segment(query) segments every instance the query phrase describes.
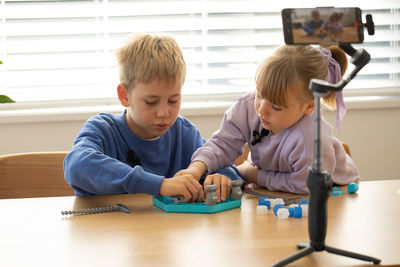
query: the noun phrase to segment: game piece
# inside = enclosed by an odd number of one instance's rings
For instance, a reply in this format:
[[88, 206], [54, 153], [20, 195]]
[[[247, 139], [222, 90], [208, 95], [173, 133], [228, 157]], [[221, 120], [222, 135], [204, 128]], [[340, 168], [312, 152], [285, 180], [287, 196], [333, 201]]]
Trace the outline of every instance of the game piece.
[[275, 207], [277, 205], [284, 205], [283, 199], [281, 198], [276, 198], [274, 199], [270, 199], [271, 204], [271, 208]]
[[308, 204], [308, 200], [301, 200], [299, 204], [299, 206], [303, 205], [304, 204]]
[[290, 204], [289, 207], [290, 208], [298, 207], [300, 205], [296, 204]]
[[333, 187], [331, 192], [331, 196], [338, 196], [343, 195], [343, 190], [339, 188], [338, 189], [335, 185], [335, 187]]
[[274, 199], [274, 205], [285, 205], [285, 204], [282, 198], [278, 198]]
[[181, 201], [180, 202], [180, 197], [170, 197], [170, 200], [172, 204], [180, 203]]
[[294, 213], [293, 217], [296, 218], [302, 218], [302, 208], [300, 207], [295, 207], [294, 209]]
[[294, 215], [294, 208], [293, 207], [289, 207], [287, 208], [289, 212], [289, 217], [293, 217]]
[[281, 208], [284, 208], [284, 205], [282, 204], [278, 204], [274, 206], [273, 211], [275, 214], [276, 215], [278, 210]]
[[307, 217], [308, 215], [308, 204], [303, 204], [299, 206], [302, 208], [302, 217]]
[[268, 207], [263, 205], [259, 205], [256, 207], [256, 211], [257, 215], [263, 215], [267, 214], [268, 210]]
[[207, 205], [216, 205], [218, 203], [218, 199], [216, 194], [216, 190], [218, 189], [217, 185], [213, 184], [214, 185], [207, 185], [206, 187], [207, 195], [205, 203]]
[[354, 183], [350, 183], [347, 187], [347, 193], [349, 194], [353, 194], [357, 192], [359, 188], [358, 184]]
[[279, 208], [277, 212], [277, 215], [278, 219], [287, 219], [289, 217], [289, 213], [288, 209], [284, 208]]
[[[266, 198], [273, 199], [277, 198], [279, 197], [274, 195], [268, 194], [267, 194], [255, 191], [251, 189], [245, 187], [244, 192], [258, 197], [268, 197]], [[283, 197], [284, 203], [288, 205], [294, 203], [299, 203], [301, 199], [300, 197], [292, 198]]]
[[269, 198], [263, 197], [259, 197], [258, 201], [259, 205], [262, 205], [267, 206], [268, 209], [272, 208], [271, 207], [271, 202]]
[[61, 211], [61, 215], [85, 215], [98, 213], [113, 212], [122, 211], [120, 212], [130, 213], [130, 209], [124, 205], [120, 204], [116, 204], [116, 205], [112, 207], [108, 207], [92, 208], [79, 210], [71, 211]]
[[232, 185], [231, 194], [231, 198], [232, 200], [236, 200], [241, 199], [242, 195], [241, 184], [242, 186], [242, 181], [238, 180], [233, 180], [231, 184]]

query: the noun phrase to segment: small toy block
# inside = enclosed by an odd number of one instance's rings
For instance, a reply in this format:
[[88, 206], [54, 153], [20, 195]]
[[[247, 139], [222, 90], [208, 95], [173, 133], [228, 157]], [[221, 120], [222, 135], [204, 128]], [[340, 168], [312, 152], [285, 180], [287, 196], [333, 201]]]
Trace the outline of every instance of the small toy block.
[[274, 206], [273, 211], [275, 214], [276, 216], [277, 214], [277, 213], [280, 208], [284, 208], [284, 205], [282, 204], [278, 204]]
[[268, 209], [271, 209], [271, 202], [269, 198], [263, 197], [259, 197], [258, 201], [259, 205], [266, 206], [267, 206]]
[[299, 204], [299, 206], [304, 204], [308, 204], [308, 200], [301, 200]]
[[293, 207], [289, 207], [287, 208], [289, 212], [289, 217], [293, 217], [294, 215], [294, 208]]
[[302, 208], [300, 207], [294, 207], [294, 216], [292, 217], [297, 218], [302, 218]]
[[334, 186], [331, 192], [331, 196], [338, 196], [343, 195], [343, 190], [339, 188], [335, 187]]
[[237, 200], [242, 198], [242, 192], [241, 188], [242, 182], [241, 180], [235, 180], [231, 182], [232, 187], [231, 191], [231, 195], [230, 196], [232, 200]]
[[256, 213], [259, 215], [263, 215], [267, 214], [268, 210], [268, 207], [264, 205], [258, 205], [256, 208]]
[[302, 208], [302, 217], [307, 217], [308, 215], [308, 206], [309, 208], [308, 204], [303, 204], [299, 206]]
[[277, 215], [278, 219], [288, 219], [288, 218], [290, 214], [288, 209], [284, 208], [280, 208], [279, 210], [278, 208]]
[[215, 205], [218, 203], [218, 198], [216, 194], [217, 189], [218, 189], [217, 185], [213, 184], [212, 185], [208, 185], [206, 186], [207, 196], [205, 202], [205, 204], [210, 206]]

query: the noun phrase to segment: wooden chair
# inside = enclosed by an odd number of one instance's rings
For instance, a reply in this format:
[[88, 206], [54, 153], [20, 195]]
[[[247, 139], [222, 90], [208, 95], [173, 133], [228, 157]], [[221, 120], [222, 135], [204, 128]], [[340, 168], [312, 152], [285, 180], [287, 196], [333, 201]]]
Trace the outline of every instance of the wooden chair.
[[245, 148], [243, 154], [236, 159], [235, 164], [237, 166], [241, 164], [246, 160], [247, 160], [247, 159], [249, 152], [249, 148], [247, 143], [246, 142]]
[[11, 198], [47, 197], [54, 196], [71, 196], [76, 195], [74, 191], [66, 182], [64, 178], [63, 167], [63, 161], [68, 152], [36, 152], [34, 153], [24, 153], [4, 155], [0, 156], [0, 199]]

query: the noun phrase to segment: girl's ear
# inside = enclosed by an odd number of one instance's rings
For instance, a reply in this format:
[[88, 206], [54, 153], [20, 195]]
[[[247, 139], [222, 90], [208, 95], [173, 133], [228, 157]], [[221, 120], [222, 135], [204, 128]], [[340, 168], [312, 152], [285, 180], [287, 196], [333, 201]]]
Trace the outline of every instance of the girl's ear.
[[121, 104], [125, 107], [129, 107], [129, 102], [128, 93], [126, 88], [123, 84], [119, 84], [117, 88], [118, 97]]
[[305, 104], [305, 106], [304, 113], [306, 114], [310, 114], [314, 111], [315, 105], [314, 100], [311, 100], [311, 101]]

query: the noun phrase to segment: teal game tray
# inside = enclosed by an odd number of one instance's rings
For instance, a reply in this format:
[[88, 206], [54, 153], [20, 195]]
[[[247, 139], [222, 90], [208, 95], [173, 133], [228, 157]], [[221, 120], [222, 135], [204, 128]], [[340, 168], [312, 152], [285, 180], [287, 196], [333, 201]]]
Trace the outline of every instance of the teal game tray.
[[153, 197], [153, 204], [159, 208], [166, 212], [177, 213], [214, 213], [236, 208], [241, 206], [241, 200], [232, 200], [229, 198], [225, 201], [219, 203], [215, 205], [205, 205], [205, 202], [198, 203], [194, 203], [176, 202], [176, 197], [162, 196], [164, 197]]

